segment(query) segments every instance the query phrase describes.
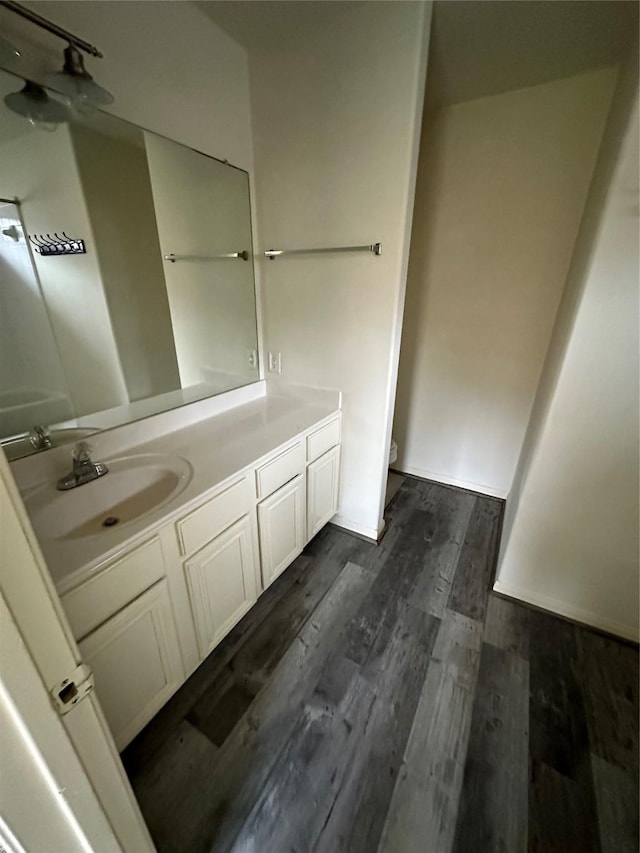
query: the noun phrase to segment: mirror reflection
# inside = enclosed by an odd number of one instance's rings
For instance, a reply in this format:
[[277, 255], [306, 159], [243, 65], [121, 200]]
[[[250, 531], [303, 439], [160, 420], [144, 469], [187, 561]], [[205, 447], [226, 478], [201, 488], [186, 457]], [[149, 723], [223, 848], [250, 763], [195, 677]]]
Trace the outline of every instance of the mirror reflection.
[[49, 431], [49, 445], [75, 439], [78, 428], [104, 429], [253, 382], [259, 379], [248, 176], [245, 172], [104, 113], [76, 116], [49, 132], [6, 108], [3, 96], [22, 87], [21, 79], [0, 71], [0, 437], [13, 458], [43, 445], [34, 428], [41, 425]]

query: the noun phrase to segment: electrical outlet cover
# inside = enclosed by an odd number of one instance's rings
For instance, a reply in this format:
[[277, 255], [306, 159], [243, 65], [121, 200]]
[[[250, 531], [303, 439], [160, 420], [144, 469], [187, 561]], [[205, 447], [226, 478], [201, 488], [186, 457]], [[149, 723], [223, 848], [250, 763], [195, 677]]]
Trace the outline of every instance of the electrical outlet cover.
[[268, 352], [268, 361], [269, 371], [276, 373], [281, 373], [282, 369], [282, 361], [280, 352]]

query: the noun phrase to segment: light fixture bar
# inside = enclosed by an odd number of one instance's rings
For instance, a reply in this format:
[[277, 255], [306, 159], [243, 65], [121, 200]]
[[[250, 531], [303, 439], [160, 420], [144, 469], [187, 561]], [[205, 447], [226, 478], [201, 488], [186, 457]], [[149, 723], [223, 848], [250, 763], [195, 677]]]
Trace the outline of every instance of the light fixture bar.
[[24, 18], [34, 24], [60, 38], [91, 55], [99, 58], [103, 58], [103, 54], [98, 48], [57, 25], [49, 20], [11, 0], [0, 0], [0, 5]]

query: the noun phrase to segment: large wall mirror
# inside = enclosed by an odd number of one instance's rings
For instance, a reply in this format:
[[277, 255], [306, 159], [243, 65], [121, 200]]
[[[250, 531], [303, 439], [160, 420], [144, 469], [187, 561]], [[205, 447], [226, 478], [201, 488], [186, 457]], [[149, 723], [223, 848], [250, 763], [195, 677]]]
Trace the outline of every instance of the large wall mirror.
[[37, 425], [46, 425], [60, 441], [73, 436], [75, 428], [104, 429], [251, 383], [259, 379], [248, 173], [97, 110], [51, 127], [36, 126], [4, 105], [5, 95], [21, 90], [24, 80], [0, 71], [0, 437], [11, 458], [31, 450], [28, 434]]

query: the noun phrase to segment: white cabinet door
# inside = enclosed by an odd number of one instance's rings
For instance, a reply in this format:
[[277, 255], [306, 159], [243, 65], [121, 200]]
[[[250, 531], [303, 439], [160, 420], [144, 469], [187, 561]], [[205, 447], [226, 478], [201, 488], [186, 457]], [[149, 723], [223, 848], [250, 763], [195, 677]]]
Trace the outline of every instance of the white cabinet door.
[[79, 645], [83, 660], [90, 666], [94, 674], [96, 692], [117, 745], [120, 750], [139, 732], [182, 683], [184, 676], [167, 583], [164, 578], [86, 637]]
[[336, 446], [309, 465], [307, 469], [307, 535], [309, 540], [337, 513], [338, 500], [339, 472], [340, 447]]
[[185, 572], [194, 619], [199, 650], [201, 659], [207, 655], [250, 608], [257, 598], [255, 560], [249, 516], [245, 516], [221, 534], [185, 563]]
[[258, 514], [263, 583], [265, 589], [301, 552], [305, 543], [306, 520], [305, 515], [305, 475], [299, 475], [258, 505]]

